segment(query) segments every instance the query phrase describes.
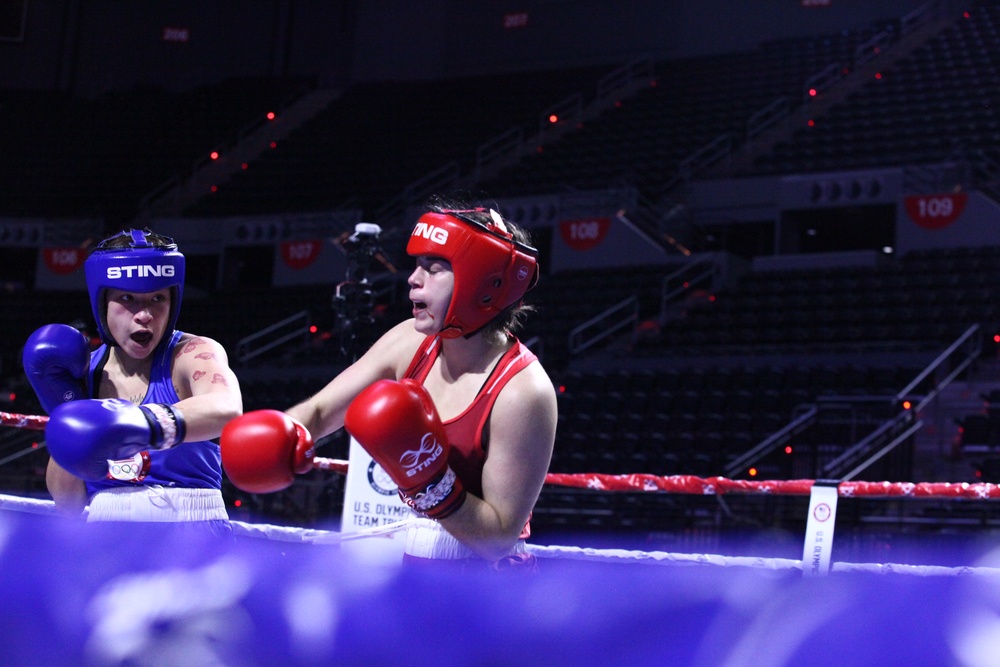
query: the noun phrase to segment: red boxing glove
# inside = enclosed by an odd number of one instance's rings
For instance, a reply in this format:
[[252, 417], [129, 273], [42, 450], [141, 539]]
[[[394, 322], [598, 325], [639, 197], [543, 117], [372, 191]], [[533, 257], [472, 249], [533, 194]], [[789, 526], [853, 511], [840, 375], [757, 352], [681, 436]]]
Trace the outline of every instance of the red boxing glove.
[[283, 412], [275, 410], [258, 410], [246, 413], [228, 422], [221, 431], [220, 444], [223, 468], [230, 480], [237, 488], [250, 493], [271, 493], [283, 490], [293, 483], [295, 474], [303, 474], [312, 469], [315, 451], [312, 436], [303, 425]]
[[379, 380], [362, 391], [349, 406], [345, 415], [345, 427], [397, 484], [402, 500], [414, 510], [430, 518], [441, 519], [458, 510], [466, 498], [465, 487], [447, 463], [450, 449], [443, 426], [431, 399], [422, 385], [410, 379], [399, 381]]

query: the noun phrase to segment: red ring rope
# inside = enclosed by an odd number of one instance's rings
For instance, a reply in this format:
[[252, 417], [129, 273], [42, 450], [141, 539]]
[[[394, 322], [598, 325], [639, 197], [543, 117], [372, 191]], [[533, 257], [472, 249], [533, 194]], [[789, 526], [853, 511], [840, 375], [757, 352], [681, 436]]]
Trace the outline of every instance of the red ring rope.
[[[584, 488], [602, 491], [625, 491], [662, 492], [705, 495], [742, 494], [791, 495], [809, 495], [815, 481], [807, 479], [793, 480], [737, 480], [720, 477], [701, 477], [690, 475], [657, 476], [649, 474], [559, 473], [547, 473], [545, 485]], [[839, 497], [884, 497], [955, 498], [977, 500], [989, 500], [1000, 499], [1000, 486], [991, 483], [899, 482], [844, 481], [837, 485]], [[44, 430], [49, 417], [0, 411], [0, 425], [33, 430]], [[344, 474], [348, 471], [348, 461], [318, 457], [313, 460], [313, 468]]]
[[10, 426], [30, 430], [44, 430], [49, 418], [46, 416], [28, 415], [16, 413], [4, 412], [0, 411], [0, 425], [5, 426]]
[[[735, 480], [722, 477], [703, 478], [691, 475], [658, 476], [649, 474], [630, 474], [618, 475], [595, 473], [568, 474], [562, 473], [547, 473], [545, 481], [546, 485], [586, 488], [602, 491], [628, 491], [661, 492], [706, 495], [744, 494], [785, 495], [809, 495], [815, 481], [807, 479], [795, 480]], [[957, 498], [987, 500], [1000, 499], [1000, 486], [991, 483], [897, 482], [845, 481], [838, 484], [838, 497], [904, 497], [927, 498]], [[318, 469], [346, 473], [348, 461], [316, 457], [313, 466]]]

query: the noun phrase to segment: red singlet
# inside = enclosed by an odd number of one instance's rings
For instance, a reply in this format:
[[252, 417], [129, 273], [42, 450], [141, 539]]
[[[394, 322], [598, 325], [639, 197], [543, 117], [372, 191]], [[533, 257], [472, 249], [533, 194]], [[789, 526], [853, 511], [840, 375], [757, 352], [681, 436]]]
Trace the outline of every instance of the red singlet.
[[[455, 418], [443, 424], [451, 446], [449, 464], [463, 483], [467, 491], [482, 498], [482, 475], [488, 444], [483, 441], [484, 429], [493, 405], [502, 389], [513, 376], [538, 358], [514, 336], [514, 344], [500, 359], [467, 409]], [[440, 337], [428, 336], [418, 349], [403, 377], [423, 383], [440, 352]], [[528, 529], [527, 523], [521, 537], [527, 537]]]

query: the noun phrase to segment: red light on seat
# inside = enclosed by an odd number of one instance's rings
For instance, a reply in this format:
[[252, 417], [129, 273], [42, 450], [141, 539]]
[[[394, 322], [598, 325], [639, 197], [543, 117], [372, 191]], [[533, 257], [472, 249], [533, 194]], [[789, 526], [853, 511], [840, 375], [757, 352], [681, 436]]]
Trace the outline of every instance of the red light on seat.
[[213, 150], [210, 154], [210, 158], [213, 160], [217, 160], [220, 156], [218, 152]]
[[549, 122], [553, 124], [557, 123], [559, 119], [557, 115], [555, 114], [551, 114], [548, 118]]
[[808, 92], [809, 96], [813, 97], [817, 96], [818, 92], [815, 88], [810, 88]]
[[266, 115], [267, 120], [273, 120], [276, 118], [276, 114], [273, 112], [268, 112]]

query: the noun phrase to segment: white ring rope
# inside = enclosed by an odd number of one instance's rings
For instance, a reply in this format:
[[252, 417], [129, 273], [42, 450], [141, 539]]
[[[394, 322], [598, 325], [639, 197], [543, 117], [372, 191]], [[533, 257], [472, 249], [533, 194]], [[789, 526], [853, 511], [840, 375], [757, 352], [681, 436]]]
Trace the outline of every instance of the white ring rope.
[[[633, 564], [706, 565], [726, 568], [743, 567], [773, 571], [802, 570], [802, 560], [756, 557], [740, 557], [706, 554], [694, 554], [616, 549], [604, 549], [570, 546], [546, 546], [527, 544], [528, 551], [540, 558], [554, 558], [607, 563]], [[231, 521], [237, 536], [307, 544], [335, 544], [345, 541], [385, 536], [406, 528], [408, 520], [347, 533], [316, 529]], [[919, 576], [1000, 576], [1000, 568], [971, 566], [953, 567], [919, 565], [863, 563], [832, 563], [831, 572], [862, 572], [876, 574], [901, 574]], [[0, 510], [55, 516], [59, 515], [52, 501], [0, 494]]]

